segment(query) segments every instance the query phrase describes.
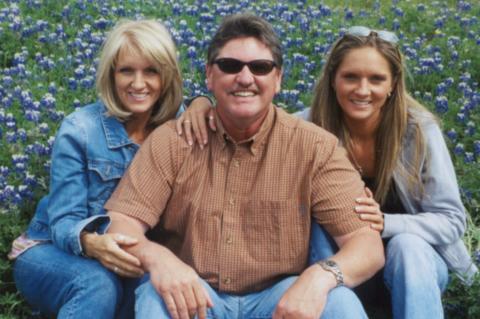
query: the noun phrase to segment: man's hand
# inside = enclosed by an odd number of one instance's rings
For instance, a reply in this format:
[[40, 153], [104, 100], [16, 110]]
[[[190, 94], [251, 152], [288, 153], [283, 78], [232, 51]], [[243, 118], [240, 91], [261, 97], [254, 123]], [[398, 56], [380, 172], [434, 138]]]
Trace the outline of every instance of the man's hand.
[[314, 264], [305, 270], [298, 278], [295, 282], [285, 293], [280, 300], [273, 314], [273, 319], [319, 319], [323, 311], [326, 303], [328, 292], [336, 286], [336, 281], [334, 275], [324, 270], [318, 265]]
[[208, 293], [202, 284], [198, 275], [192, 268], [184, 263], [166, 248], [157, 247], [158, 253], [157, 263], [149, 265], [150, 275], [150, 279], [157, 292], [160, 294], [172, 318], [177, 319], [187, 319], [192, 318], [197, 314], [199, 319], [205, 319], [207, 307], [212, 307], [213, 303]]

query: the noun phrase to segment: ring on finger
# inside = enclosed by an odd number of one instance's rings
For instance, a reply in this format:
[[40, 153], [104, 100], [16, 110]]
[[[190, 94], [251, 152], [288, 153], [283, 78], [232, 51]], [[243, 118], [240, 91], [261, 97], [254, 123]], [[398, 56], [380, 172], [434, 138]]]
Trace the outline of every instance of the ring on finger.
[[118, 273], [118, 269], [119, 270], [117, 266], [114, 266], [113, 271], [116, 273]]
[[191, 121], [189, 120], [184, 120], [184, 123], [191, 123]]

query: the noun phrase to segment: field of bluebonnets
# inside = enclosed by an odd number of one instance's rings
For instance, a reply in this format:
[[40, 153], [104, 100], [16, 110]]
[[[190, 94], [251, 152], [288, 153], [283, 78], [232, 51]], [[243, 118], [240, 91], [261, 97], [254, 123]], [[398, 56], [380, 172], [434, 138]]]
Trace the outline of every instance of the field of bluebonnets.
[[[257, 13], [273, 23], [283, 42], [285, 61], [283, 89], [275, 101], [291, 111], [300, 110], [309, 105], [313, 87], [331, 43], [351, 25], [363, 25], [378, 29], [394, 30], [400, 38], [400, 45], [405, 55], [409, 72], [408, 85], [410, 92], [440, 117], [455, 165], [464, 202], [470, 213], [469, 230], [464, 239], [479, 263], [480, 215], [480, 5], [477, 1], [306, 1], [251, 1], [247, 0], [227, 1], [182, 1], [166, 0], [162, 1], [134, 0], [123, 1], [61, 0], [5, 0], [0, 3], [0, 264], [0, 318], [26, 318], [30, 313], [15, 289], [11, 274], [11, 263], [5, 259], [11, 240], [23, 231], [38, 199], [47, 192], [51, 148], [58, 125], [64, 117], [75, 109], [96, 99], [94, 84], [97, 54], [106, 33], [120, 18], [154, 18], [164, 21], [176, 40], [183, 72], [185, 96], [193, 96], [205, 91], [203, 69], [206, 47], [221, 17], [231, 13], [247, 10]], [[454, 279], [444, 299], [447, 316], [451, 318], [480, 318], [480, 280], [467, 290]]]

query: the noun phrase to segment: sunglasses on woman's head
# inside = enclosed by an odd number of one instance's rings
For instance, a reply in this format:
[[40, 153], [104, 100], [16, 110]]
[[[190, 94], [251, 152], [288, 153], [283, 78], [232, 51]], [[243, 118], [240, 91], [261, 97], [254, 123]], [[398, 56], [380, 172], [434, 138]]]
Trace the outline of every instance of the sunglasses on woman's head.
[[240, 72], [246, 64], [252, 74], [256, 75], [265, 75], [271, 72], [273, 68], [277, 66], [274, 61], [262, 59], [254, 60], [248, 62], [244, 62], [233, 58], [219, 58], [214, 61], [213, 64], [217, 64], [220, 70], [225, 73], [230, 74], [235, 74]]
[[363, 26], [353, 26], [348, 29], [346, 33], [350, 35], [367, 37], [373, 34], [374, 35], [381, 39], [385, 41], [393, 44], [397, 44], [399, 40], [395, 33], [389, 31], [383, 30], [376, 30]]

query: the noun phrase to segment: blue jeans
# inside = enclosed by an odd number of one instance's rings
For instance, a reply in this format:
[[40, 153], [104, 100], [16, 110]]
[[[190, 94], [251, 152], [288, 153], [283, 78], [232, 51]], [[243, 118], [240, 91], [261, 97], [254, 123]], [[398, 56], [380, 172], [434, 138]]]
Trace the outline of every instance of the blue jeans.
[[[207, 318], [214, 319], [244, 318], [253, 319], [271, 318], [278, 302], [285, 292], [294, 282], [298, 276], [291, 276], [280, 281], [271, 287], [261, 291], [240, 296], [218, 292], [202, 280], [203, 285], [205, 286], [215, 306], [207, 310]], [[360, 302], [352, 290], [345, 287], [338, 287], [330, 291], [327, 297], [327, 302], [321, 318], [330, 319], [354, 319], [367, 318], [363, 308]], [[141, 319], [156, 318], [154, 319], [167, 318], [171, 318], [163, 301], [152, 285], [150, 281], [147, 281], [136, 290], [136, 299], [135, 312], [136, 318]]]
[[96, 260], [68, 254], [48, 243], [32, 247], [18, 257], [14, 265], [14, 276], [17, 288], [31, 306], [45, 315], [52, 316], [57, 315], [58, 319], [69, 318], [100, 318], [104, 319], [113, 318], [133, 318], [134, 300], [134, 290], [138, 283], [139, 279], [122, 279], [105, 268]]
[[[386, 262], [383, 272], [383, 279], [391, 295], [393, 318], [443, 318], [444, 314], [441, 299], [441, 295], [448, 283], [448, 268], [443, 260], [431, 245], [416, 235], [405, 233], [394, 236], [390, 239], [386, 247]], [[310, 262], [327, 258], [333, 254], [337, 248], [330, 236], [316, 223], [312, 223], [312, 231], [310, 245]]]

